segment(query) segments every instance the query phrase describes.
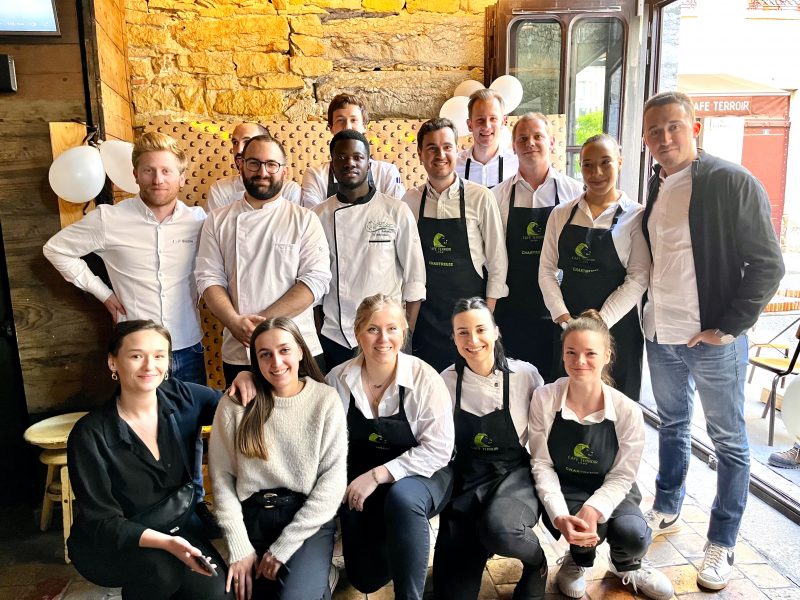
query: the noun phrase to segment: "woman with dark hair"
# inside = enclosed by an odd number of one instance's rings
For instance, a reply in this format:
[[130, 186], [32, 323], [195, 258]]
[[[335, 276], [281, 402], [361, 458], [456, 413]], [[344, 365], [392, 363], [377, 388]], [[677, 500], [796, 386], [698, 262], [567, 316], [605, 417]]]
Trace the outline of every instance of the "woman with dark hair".
[[640, 594], [658, 600], [667, 600], [673, 596], [673, 588], [668, 578], [642, 561], [651, 543], [651, 532], [639, 507], [641, 499], [636, 480], [644, 443], [644, 425], [642, 413], [637, 404], [610, 385], [609, 373], [613, 354], [613, 339], [601, 315], [595, 310], [588, 310], [568, 322], [562, 335], [564, 367], [569, 375], [534, 391], [529, 414], [529, 438], [536, 491], [546, 511], [545, 524], [557, 538], [562, 535], [571, 546], [560, 562], [556, 583], [562, 593], [572, 598], [579, 598], [585, 594], [585, 571], [593, 566], [597, 545], [607, 539], [610, 546], [610, 571]]
[[214, 419], [210, 448], [210, 470], [213, 484], [216, 514], [230, 551], [227, 589], [234, 588], [238, 600], [254, 597], [317, 600], [331, 595], [328, 578], [335, 536], [334, 519], [346, 486], [347, 435], [343, 408], [338, 395], [327, 385], [297, 327], [290, 318], [276, 317], [260, 323], [251, 335], [250, 360], [256, 391], [255, 399], [245, 408], [228, 397], [223, 397]]
[[[68, 439], [68, 461], [77, 511], [68, 544], [70, 557], [80, 574], [93, 583], [110, 587], [122, 587], [122, 598], [152, 600], [173, 598], [211, 600], [230, 597], [225, 590], [225, 566], [220, 556], [204, 535], [194, 511], [194, 488], [192, 476], [199, 426], [210, 423], [220, 394], [202, 385], [168, 379], [171, 345], [169, 331], [152, 321], [134, 320], [117, 323], [109, 345], [108, 364], [112, 378], [120, 384], [111, 402], [78, 420]], [[211, 576], [216, 568], [222, 576]]]
[[344, 557], [348, 580], [361, 592], [372, 593], [390, 581], [394, 582], [394, 597], [401, 600], [422, 598], [427, 571], [429, 551], [429, 519], [439, 513], [449, 497], [453, 477], [448, 465], [453, 450], [453, 422], [449, 395], [443, 381], [430, 365], [417, 358], [401, 352], [407, 327], [404, 310], [397, 301], [384, 294], [376, 294], [363, 300], [357, 309], [354, 326], [360, 354], [328, 373], [328, 382], [335, 387], [347, 409], [348, 437], [348, 484], [340, 514]]
[[544, 383], [536, 368], [529, 363], [505, 358], [499, 330], [490, 311], [482, 297], [457, 300], [452, 317], [453, 338], [458, 352], [457, 363], [443, 371], [442, 376], [451, 394], [454, 410], [456, 456], [451, 464], [455, 474], [452, 500], [441, 513], [433, 567], [434, 594], [437, 599], [468, 600], [477, 598], [486, 561], [493, 554], [520, 559], [523, 564], [522, 574], [513, 594], [515, 600], [543, 599], [547, 575], [547, 565], [544, 553], [533, 531], [541, 513], [531, 477], [527, 427], [531, 394]]

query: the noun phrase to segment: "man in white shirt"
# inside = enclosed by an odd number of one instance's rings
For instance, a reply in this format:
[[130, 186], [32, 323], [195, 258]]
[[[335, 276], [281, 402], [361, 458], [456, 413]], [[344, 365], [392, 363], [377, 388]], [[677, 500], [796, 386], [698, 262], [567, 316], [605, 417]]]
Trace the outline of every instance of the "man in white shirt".
[[[352, 130], [365, 134], [368, 121], [368, 111], [362, 100], [350, 94], [339, 94], [332, 99], [328, 107], [328, 128], [333, 136], [344, 130]], [[308, 208], [312, 208], [337, 193], [338, 183], [334, 172], [330, 169], [331, 162], [314, 167], [309, 167], [304, 173], [302, 181], [302, 205]], [[369, 184], [381, 193], [400, 199], [405, 192], [398, 169], [395, 165], [382, 161], [370, 160]]]
[[327, 368], [331, 369], [352, 357], [357, 344], [353, 327], [357, 307], [363, 299], [377, 293], [384, 293], [405, 304], [406, 315], [410, 330], [414, 330], [420, 302], [425, 299], [425, 268], [416, 224], [409, 208], [402, 201], [376, 190], [369, 182], [368, 175], [370, 171], [369, 142], [363, 134], [353, 130], [341, 130], [331, 140], [332, 170], [339, 184], [337, 193], [314, 208], [322, 223], [330, 249], [330, 267], [333, 277], [329, 293], [325, 295], [322, 306], [323, 316], [321, 338]]
[[417, 139], [420, 160], [428, 175], [426, 183], [407, 192], [403, 199], [409, 206], [418, 223], [429, 293], [421, 307], [413, 341], [414, 354], [430, 364], [440, 372], [455, 361], [455, 347], [451, 338], [451, 316], [456, 300], [476, 296], [485, 297], [489, 308], [494, 311], [496, 300], [509, 294], [506, 279], [508, 262], [501, 219], [495, 198], [486, 187], [465, 180], [456, 174], [457, 133], [451, 120], [440, 118], [425, 122], [420, 128]]
[[515, 175], [518, 169], [518, 158], [510, 149], [500, 147], [500, 134], [506, 122], [503, 97], [497, 92], [490, 89], [481, 89], [473, 93], [469, 100], [467, 125], [473, 136], [473, 146], [459, 153], [456, 167], [456, 171], [460, 177], [480, 184], [490, 188]]
[[582, 183], [557, 171], [552, 165], [552, 152], [555, 142], [549, 123], [543, 114], [531, 112], [521, 116], [514, 125], [512, 132], [513, 148], [519, 162], [519, 172], [493, 188], [492, 192], [497, 200], [505, 233], [505, 241], [509, 263], [507, 279], [510, 295], [498, 301], [495, 318], [503, 336], [503, 344], [507, 355], [533, 363], [546, 381], [553, 380], [553, 344], [546, 343], [558, 332], [550, 317], [537, 281], [543, 242], [549, 216], [554, 207], [580, 196], [583, 190]]
[[[186, 155], [173, 138], [161, 133], [148, 132], [136, 141], [133, 152], [134, 175], [140, 187], [139, 195], [112, 205], [102, 205], [52, 237], [44, 247], [44, 255], [67, 280], [104, 303], [114, 321], [133, 319], [151, 319], [165, 326], [172, 335], [173, 360], [171, 374], [184, 381], [206, 384], [205, 362], [203, 357], [202, 332], [196, 307], [197, 290], [193, 274], [198, 243], [205, 216], [201, 207], [187, 207], [177, 196], [185, 181]], [[112, 288], [91, 272], [82, 257], [93, 252], [101, 257], [107, 269]]]
[[[270, 135], [266, 127], [258, 123], [250, 122], [243, 122], [235, 127], [230, 139], [230, 150], [238, 173], [228, 177], [220, 179], [213, 183], [209, 191], [207, 203], [207, 211], [210, 212], [215, 209], [232, 203], [242, 198], [245, 192], [241, 171], [242, 167], [241, 157], [245, 144], [252, 138], [259, 135]], [[284, 178], [284, 183], [281, 194], [286, 200], [300, 205], [301, 195], [300, 185], [288, 178]]]
[[644, 106], [644, 140], [658, 164], [648, 186], [648, 200], [643, 219], [643, 231], [652, 255], [648, 299], [643, 316], [645, 339], [653, 391], [661, 423], [659, 430], [659, 465], [653, 509], [646, 516], [655, 536], [679, 530], [679, 519], [691, 449], [691, 430], [695, 389], [698, 393], [717, 459], [717, 491], [710, 514], [705, 555], [696, 580], [702, 587], [718, 591], [726, 586], [732, 573], [737, 536], [748, 495], [750, 458], [744, 411], [744, 380], [748, 358], [747, 330], [754, 325], [761, 311], [776, 291], [785, 268], [771, 221], [768, 197], [762, 185], [744, 168], [710, 155], [696, 146], [701, 124], [695, 121], [693, 101], [683, 93], [665, 92], [650, 98]]
[[249, 352], [250, 338], [256, 326], [266, 319], [279, 316], [292, 317], [313, 355], [319, 357], [321, 349], [314, 325], [312, 305], [320, 300], [327, 290], [331, 277], [328, 261], [328, 246], [319, 220], [312, 212], [288, 201], [280, 195], [286, 173], [286, 156], [280, 144], [269, 136], [261, 135], [250, 139], [243, 150], [242, 171], [245, 194], [242, 199], [212, 212], [204, 225], [198, 254], [196, 272], [198, 289], [212, 311], [224, 325], [222, 353], [224, 377], [229, 384], [238, 373], [249, 368], [251, 356]]

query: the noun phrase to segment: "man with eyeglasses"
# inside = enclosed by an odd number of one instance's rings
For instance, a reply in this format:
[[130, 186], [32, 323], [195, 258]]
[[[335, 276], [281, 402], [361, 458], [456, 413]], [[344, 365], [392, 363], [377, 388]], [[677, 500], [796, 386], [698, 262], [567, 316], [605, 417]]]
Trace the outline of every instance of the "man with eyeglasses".
[[[260, 135], [269, 135], [268, 129], [259, 123], [251, 122], [242, 122], [235, 127], [230, 137], [230, 149], [237, 171], [234, 175], [219, 179], [210, 186], [207, 201], [207, 212], [227, 205], [243, 197], [245, 190], [242, 175], [242, 154], [244, 146], [251, 138]], [[281, 193], [284, 198], [296, 204], [301, 204], [301, 186], [291, 179], [285, 178]]]
[[280, 143], [269, 135], [258, 135], [249, 140], [244, 147], [242, 158], [242, 178], [245, 190], [243, 198], [210, 213], [203, 227], [195, 272], [199, 291], [212, 311], [224, 325], [222, 352], [223, 368], [226, 381], [230, 383], [238, 373], [249, 368], [249, 341], [254, 328], [268, 317], [286, 316], [294, 320], [315, 357], [320, 361], [322, 352], [315, 328], [312, 307], [327, 291], [331, 277], [327, 242], [319, 219], [310, 211], [286, 200], [281, 194], [287, 170], [285, 153]]

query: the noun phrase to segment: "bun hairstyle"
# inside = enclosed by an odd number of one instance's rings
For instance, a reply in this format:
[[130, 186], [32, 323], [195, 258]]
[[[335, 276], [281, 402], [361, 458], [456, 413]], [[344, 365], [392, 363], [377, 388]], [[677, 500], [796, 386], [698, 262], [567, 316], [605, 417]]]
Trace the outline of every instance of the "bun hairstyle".
[[561, 334], [562, 348], [565, 340], [572, 332], [589, 331], [598, 333], [602, 338], [605, 345], [610, 351], [611, 355], [609, 363], [604, 366], [602, 373], [602, 382], [608, 385], [614, 386], [614, 381], [610, 374], [611, 368], [615, 358], [615, 346], [613, 338], [608, 327], [598, 311], [594, 309], [587, 309], [580, 314], [578, 318], [573, 319], [567, 322], [567, 326]]
[[[461, 298], [455, 303], [451, 318], [451, 326], [455, 317], [459, 314], [471, 310], [486, 310], [490, 316], [492, 324], [497, 327], [494, 315], [487, 305], [484, 299], [480, 297]], [[506, 373], [511, 372], [508, 363], [500, 337], [494, 343], [494, 362], [493, 369]], [[457, 369], [462, 369], [466, 363], [465, 359], [457, 352], [455, 362]]]
[[[398, 309], [401, 315], [401, 323], [404, 329], [404, 345], [407, 340], [409, 326], [406, 317], [402, 304], [392, 297], [382, 293], [378, 293], [363, 299], [357, 308], [353, 324], [356, 337], [366, 328], [372, 315], [378, 311], [388, 307], [394, 307]], [[356, 350], [357, 354], [361, 354], [362, 350], [359, 344]]]

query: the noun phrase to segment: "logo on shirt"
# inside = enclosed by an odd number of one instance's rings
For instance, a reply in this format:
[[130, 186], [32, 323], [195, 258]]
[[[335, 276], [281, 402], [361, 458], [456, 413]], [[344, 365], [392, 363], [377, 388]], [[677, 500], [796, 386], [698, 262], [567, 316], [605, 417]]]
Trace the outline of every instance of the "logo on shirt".
[[537, 239], [543, 237], [543, 231], [541, 226], [536, 221], [531, 221], [528, 225], [526, 229], [527, 239]]
[[477, 433], [473, 439], [473, 449], [483, 451], [497, 451], [498, 449], [495, 445], [494, 441], [488, 434], [484, 433]]
[[591, 253], [591, 249], [589, 245], [585, 243], [579, 243], [575, 249], [575, 253], [580, 259], [588, 260], [592, 258]]
[[377, 433], [372, 433], [368, 436], [368, 440], [373, 443], [380, 445], [386, 445], [387, 441], [384, 437]]
[[391, 221], [380, 219], [366, 221], [365, 230], [369, 235], [369, 242], [382, 242], [394, 240], [396, 236], [397, 226]]
[[574, 446], [570, 460], [571, 460], [583, 465], [591, 465], [596, 464], [600, 461], [594, 459], [594, 453], [588, 444], [583, 443], [579, 443]]
[[445, 234], [441, 233], [436, 233], [433, 237], [431, 247], [432, 251], [439, 254], [448, 253], [453, 250], [449, 247], [449, 241]]

